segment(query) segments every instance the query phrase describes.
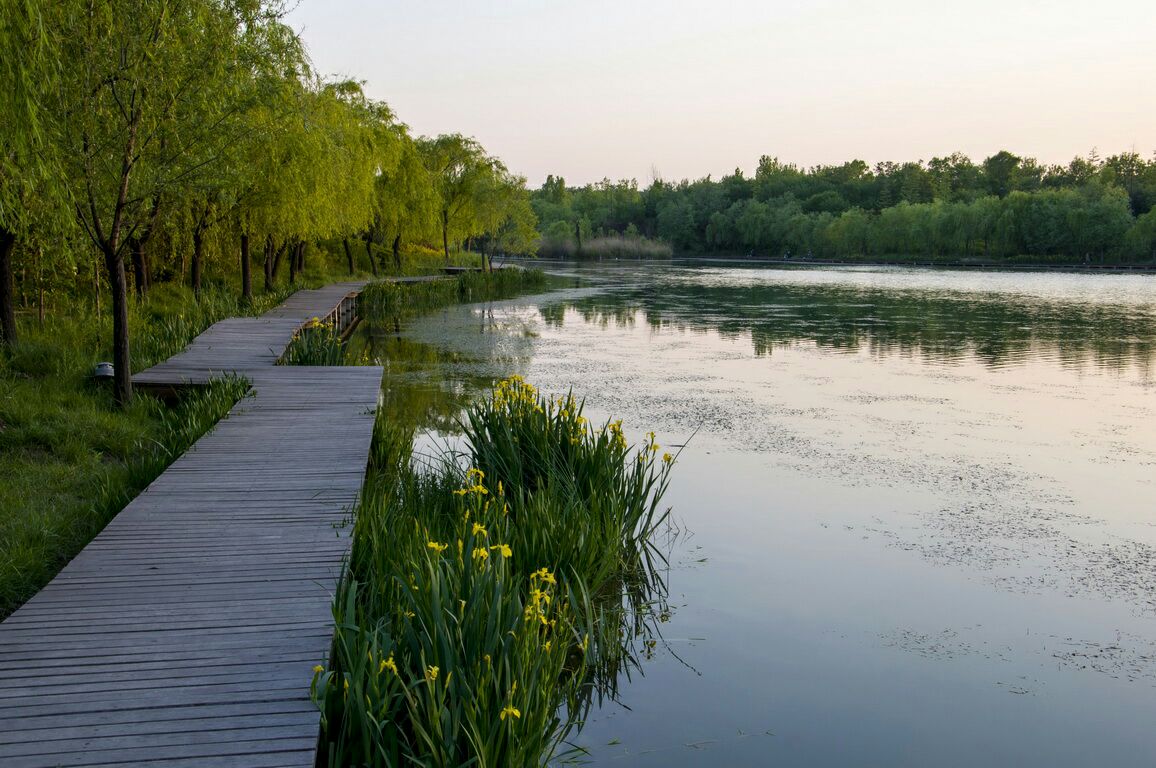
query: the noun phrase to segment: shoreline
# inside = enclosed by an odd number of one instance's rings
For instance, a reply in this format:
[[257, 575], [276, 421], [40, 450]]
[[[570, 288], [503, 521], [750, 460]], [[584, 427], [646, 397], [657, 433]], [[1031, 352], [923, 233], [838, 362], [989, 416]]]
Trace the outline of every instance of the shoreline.
[[509, 260], [515, 263], [561, 264], [568, 265], [627, 263], [662, 263], [683, 264], [720, 263], [742, 265], [760, 265], [790, 267], [904, 267], [925, 269], [998, 271], [1009, 272], [1066, 272], [1092, 274], [1156, 274], [1156, 263], [1152, 264], [984, 264], [964, 262], [898, 261], [877, 260], [869, 261], [829, 259], [779, 259], [756, 257], [728, 256], [708, 257], [682, 256], [668, 259], [636, 259], [592, 260], [564, 259], [539, 259]]

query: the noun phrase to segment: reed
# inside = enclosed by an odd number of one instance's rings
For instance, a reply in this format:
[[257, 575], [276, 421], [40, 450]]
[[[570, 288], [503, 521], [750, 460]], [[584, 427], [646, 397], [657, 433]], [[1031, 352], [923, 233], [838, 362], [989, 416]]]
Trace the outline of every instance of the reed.
[[341, 334], [333, 321], [323, 321], [315, 317], [296, 331], [278, 364], [287, 365], [318, 366], [337, 366], [345, 363], [345, 349]]
[[310, 691], [322, 713], [324, 753], [329, 765], [536, 766], [567, 752], [564, 740], [581, 721], [594, 692], [607, 690], [599, 676], [623, 667], [624, 585], [647, 577], [649, 540], [666, 516], [658, 510], [673, 458], [660, 458], [653, 438], [635, 450], [628, 447], [619, 422], [593, 428], [573, 397], [544, 398], [519, 378], [500, 383], [486, 400], [470, 409], [465, 416], [469, 469], [448, 457], [432, 466], [418, 467], [411, 456], [412, 432], [378, 421], [365, 491], [355, 519], [349, 569], [334, 601], [336, 631], [329, 669], [317, 667]]
[[413, 283], [379, 282], [367, 286], [359, 296], [359, 314], [365, 321], [384, 326], [398, 327], [405, 320], [433, 310], [460, 303], [500, 300], [543, 287], [547, 281], [543, 271], [506, 268], [487, 272], [469, 272], [439, 280]]

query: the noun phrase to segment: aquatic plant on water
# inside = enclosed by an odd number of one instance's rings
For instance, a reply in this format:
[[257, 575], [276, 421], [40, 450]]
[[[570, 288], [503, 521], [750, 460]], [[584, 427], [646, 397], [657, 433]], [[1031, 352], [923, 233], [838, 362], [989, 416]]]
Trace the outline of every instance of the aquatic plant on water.
[[[329, 670], [317, 667], [310, 690], [323, 716], [323, 753], [330, 765], [539, 765], [562, 752], [566, 738], [584, 714], [600, 673], [615, 672], [623, 665], [624, 585], [649, 577], [649, 538], [665, 517], [657, 508], [673, 461], [652, 440], [632, 453], [618, 423], [592, 428], [574, 398], [546, 399], [518, 378], [500, 383], [488, 399], [468, 411], [464, 424], [472, 467], [466, 471], [449, 459], [430, 469], [415, 468], [410, 453], [412, 434], [379, 421], [363, 501], [357, 513], [350, 567], [334, 602], [336, 630]], [[642, 601], [654, 593], [634, 590]]]

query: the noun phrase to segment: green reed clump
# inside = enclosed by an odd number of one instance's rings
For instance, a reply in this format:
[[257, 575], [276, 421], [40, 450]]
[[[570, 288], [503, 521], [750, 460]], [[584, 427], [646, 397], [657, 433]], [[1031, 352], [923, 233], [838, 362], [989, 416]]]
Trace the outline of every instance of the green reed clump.
[[341, 366], [345, 361], [344, 343], [335, 323], [315, 317], [295, 332], [279, 362], [284, 365], [321, 366]]
[[667, 518], [659, 509], [674, 456], [662, 453], [651, 432], [641, 449], [631, 453], [618, 420], [595, 430], [583, 415], [583, 405], [570, 395], [552, 400], [543, 396], [517, 376], [499, 383], [491, 398], [468, 411], [462, 427], [475, 465], [493, 482], [517, 498], [517, 544], [522, 551], [532, 553], [553, 568], [578, 575], [594, 590], [638, 564], [607, 556], [635, 557], [647, 550], [641, 546]]
[[543, 287], [546, 281], [545, 274], [539, 270], [507, 268], [484, 272], [467, 272], [455, 277], [412, 283], [380, 282], [367, 286], [359, 296], [359, 313], [366, 321], [380, 325], [398, 325], [406, 319], [437, 309], [464, 302], [500, 300]]
[[[496, 462], [478, 432], [470, 432], [470, 470], [448, 461], [427, 470], [415, 467], [410, 453], [413, 434], [378, 421], [364, 496], [355, 521], [350, 567], [333, 606], [337, 629], [329, 669], [316, 668], [311, 692], [322, 713], [324, 751], [330, 765], [526, 766], [542, 764], [554, 756], [586, 710], [598, 674], [622, 669], [621, 635], [625, 630], [622, 586], [640, 574], [626, 571], [644, 560], [636, 551], [663, 517], [656, 512], [672, 460], [656, 460], [653, 440], [631, 455], [617, 422], [596, 430], [587, 423], [573, 397], [551, 402], [517, 379], [501, 383], [489, 400], [469, 410], [469, 422], [490, 425], [486, 435], [515, 434], [529, 446], [550, 444], [563, 434], [568, 447], [529, 471], [506, 471], [513, 461]], [[608, 494], [629, 494], [617, 501], [601, 497]], [[504, 434], [496, 427], [503, 420], [510, 423]]]

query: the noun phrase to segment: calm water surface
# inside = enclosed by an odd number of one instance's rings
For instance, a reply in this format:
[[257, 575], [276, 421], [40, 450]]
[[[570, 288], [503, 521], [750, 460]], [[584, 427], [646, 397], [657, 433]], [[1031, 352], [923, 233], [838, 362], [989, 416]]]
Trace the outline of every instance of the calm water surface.
[[423, 413], [426, 451], [442, 443], [461, 404], [496, 378], [517, 372], [547, 392], [576, 391], [594, 419], [622, 418], [637, 439], [653, 428], [664, 446], [683, 445], [667, 500], [682, 532], [669, 545], [669, 621], [654, 623], [662, 637], [615, 700], [602, 703], [576, 738], [595, 764], [633, 766], [977, 766], [1153, 766], [1156, 752], [1156, 277], [860, 269], [792, 270], [664, 267], [588, 271], [582, 287], [500, 304], [453, 308], [413, 323], [400, 337], [374, 340], [390, 369], [383, 394], [386, 407]]

